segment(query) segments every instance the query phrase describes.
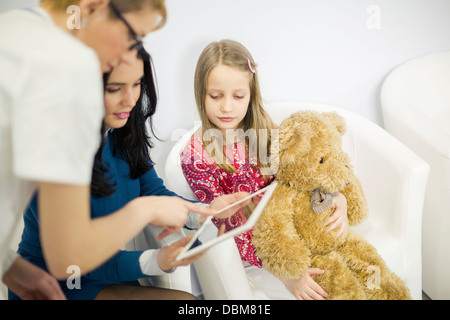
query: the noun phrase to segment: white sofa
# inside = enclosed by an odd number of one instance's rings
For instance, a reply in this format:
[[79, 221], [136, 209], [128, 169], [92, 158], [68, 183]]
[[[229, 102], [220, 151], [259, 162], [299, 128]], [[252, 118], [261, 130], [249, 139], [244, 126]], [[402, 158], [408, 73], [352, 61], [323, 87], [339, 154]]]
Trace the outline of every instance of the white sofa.
[[386, 130], [396, 137], [428, 163], [431, 168], [424, 204], [422, 237], [423, 271], [423, 291], [432, 299], [450, 299], [450, 207], [447, 201], [450, 194], [450, 51], [427, 54], [398, 65], [388, 76], [383, 83], [381, 94], [382, 111]]
[[[375, 246], [390, 268], [405, 281], [411, 292], [413, 299], [422, 299], [421, 244], [421, 225], [424, 194], [429, 172], [429, 166], [401, 143], [376, 124], [352, 112], [328, 105], [304, 102], [279, 102], [266, 104], [266, 109], [277, 124], [292, 113], [304, 109], [323, 111], [337, 111], [347, 122], [347, 132], [343, 138], [343, 148], [351, 157], [356, 173], [360, 179], [366, 195], [369, 207], [369, 220], [353, 229]], [[244, 268], [233, 240], [229, 240], [210, 249], [207, 254], [195, 263], [195, 267], [202, 291], [205, 299], [264, 299], [264, 295], [253, 286], [247, 276], [248, 268]], [[165, 183], [168, 188], [187, 198], [196, 199], [183, 176], [180, 164], [180, 153], [195, 129], [187, 132], [175, 145], [169, 154], [166, 164]], [[211, 235], [218, 231], [212, 224], [209, 226]]]

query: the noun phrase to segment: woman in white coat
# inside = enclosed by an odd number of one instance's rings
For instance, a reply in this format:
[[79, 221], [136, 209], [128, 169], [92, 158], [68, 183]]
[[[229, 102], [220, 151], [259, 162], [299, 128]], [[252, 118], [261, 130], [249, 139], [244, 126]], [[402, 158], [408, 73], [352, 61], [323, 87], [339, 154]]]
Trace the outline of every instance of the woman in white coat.
[[165, 227], [168, 232], [177, 231], [184, 225], [189, 211], [211, 215], [216, 211], [185, 201], [156, 201], [151, 197], [144, 197], [129, 203], [112, 215], [99, 219], [90, 219], [90, 185], [93, 160], [100, 142], [100, 128], [104, 112], [102, 72], [108, 72], [120, 63], [125, 63], [142, 43], [141, 38], [163, 25], [166, 17], [164, 0], [42, 0], [39, 8], [15, 10], [0, 15], [0, 249], [0, 274], [4, 283], [22, 298], [64, 298], [52, 276], [34, 268], [22, 259], [8, 252], [8, 243], [17, 222], [34, 191], [39, 190], [41, 243], [49, 271], [58, 279], [68, 278], [67, 267], [76, 264], [83, 273], [87, 273], [108, 259], [148, 223]]

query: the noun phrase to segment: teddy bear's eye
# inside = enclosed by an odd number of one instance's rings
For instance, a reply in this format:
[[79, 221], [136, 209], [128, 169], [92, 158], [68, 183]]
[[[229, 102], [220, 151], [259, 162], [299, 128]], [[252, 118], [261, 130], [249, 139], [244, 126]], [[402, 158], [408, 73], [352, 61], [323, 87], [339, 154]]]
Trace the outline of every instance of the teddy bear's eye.
[[323, 157], [321, 158], [320, 159], [319, 163], [322, 164], [324, 163], [324, 158]]

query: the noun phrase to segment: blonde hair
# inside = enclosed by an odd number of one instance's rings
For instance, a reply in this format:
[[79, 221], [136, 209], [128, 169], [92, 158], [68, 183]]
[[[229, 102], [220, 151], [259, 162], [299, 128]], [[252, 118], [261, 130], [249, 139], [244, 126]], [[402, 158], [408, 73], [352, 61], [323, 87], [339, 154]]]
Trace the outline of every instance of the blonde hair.
[[246, 115], [239, 125], [239, 129], [246, 131], [252, 128], [256, 134], [256, 141], [250, 145], [246, 144], [247, 151], [251, 150], [256, 156], [258, 168], [269, 168], [270, 164], [265, 162], [261, 163], [259, 153], [256, 152], [256, 148], [261, 145], [260, 137], [261, 129], [264, 129], [267, 134], [265, 147], [270, 151], [271, 139], [271, 131], [276, 128], [268, 113], [264, 110], [257, 72], [253, 73], [250, 69], [249, 62], [252, 69], [256, 70], [256, 63], [248, 50], [241, 43], [231, 40], [222, 40], [210, 44], [204, 49], [200, 56], [196, 66], [194, 82], [194, 88], [196, 103], [202, 123], [202, 140], [205, 148], [211, 144], [215, 144], [210, 155], [219, 167], [228, 172], [236, 172], [236, 168], [231, 164], [227, 163], [226, 158], [220, 147], [221, 144], [214, 138], [210, 140], [205, 139], [205, 131], [212, 129], [218, 129], [208, 118], [206, 114], [205, 101], [207, 89], [207, 83], [208, 77], [212, 69], [218, 65], [226, 65], [249, 73], [249, 85], [251, 97]]
[[[159, 29], [163, 27], [166, 22], [167, 18], [167, 13], [165, 5], [165, 0], [129, 0], [125, 1], [121, 0], [110, 0], [119, 10], [122, 13], [133, 12], [141, 10], [145, 5], [150, 5], [154, 9], [161, 13], [161, 18], [156, 28], [154, 29]], [[78, 4], [81, 0], [41, 0], [41, 3], [49, 6], [51, 10], [58, 11], [66, 11], [69, 6]], [[110, 18], [117, 19], [117, 17], [111, 11]]]
[[59, 11], [66, 11], [69, 6], [78, 4], [79, 2], [79, 0], [41, 0], [42, 5], [43, 4], [47, 4], [52, 10]]

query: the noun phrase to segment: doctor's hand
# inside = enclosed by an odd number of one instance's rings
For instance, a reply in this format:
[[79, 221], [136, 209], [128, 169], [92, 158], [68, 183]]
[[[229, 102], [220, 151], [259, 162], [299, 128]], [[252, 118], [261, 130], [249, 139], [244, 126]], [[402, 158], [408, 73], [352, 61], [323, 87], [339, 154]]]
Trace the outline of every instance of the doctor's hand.
[[144, 212], [150, 211], [150, 219], [147, 223], [165, 228], [158, 236], [158, 240], [161, 240], [172, 233], [176, 233], [181, 231], [187, 221], [189, 212], [194, 212], [202, 215], [203, 216], [207, 216], [216, 214], [216, 211], [208, 207], [203, 207], [191, 202], [175, 196], [144, 196], [133, 200], [126, 206], [131, 206], [131, 210], [138, 210]]
[[20, 257], [18, 256], [7, 272], [3, 276], [2, 280], [7, 287], [19, 297], [23, 300], [66, 300], [66, 298], [62, 291], [60, 286], [56, 279], [48, 273]]

